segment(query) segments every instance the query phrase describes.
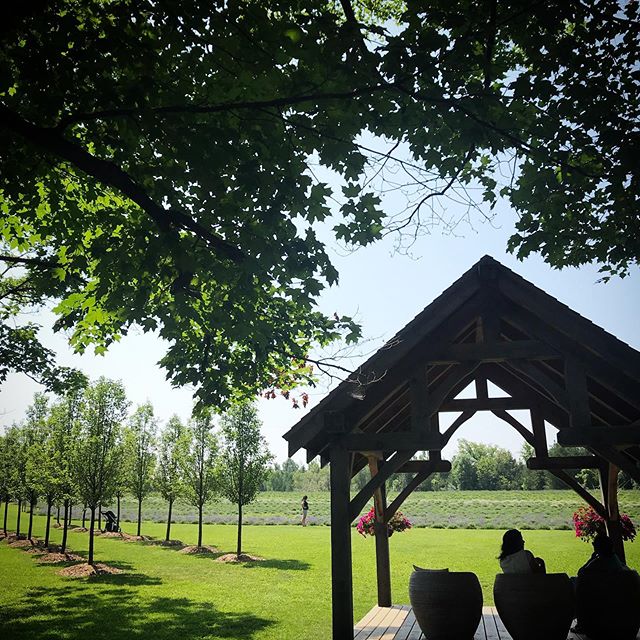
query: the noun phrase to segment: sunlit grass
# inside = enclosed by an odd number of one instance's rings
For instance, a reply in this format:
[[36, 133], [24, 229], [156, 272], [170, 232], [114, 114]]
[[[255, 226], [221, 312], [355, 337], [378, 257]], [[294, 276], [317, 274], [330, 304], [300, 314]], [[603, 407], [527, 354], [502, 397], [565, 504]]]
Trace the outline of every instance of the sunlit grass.
[[[330, 636], [330, 542], [329, 527], [269, 526], [249, 526], [245, 528], [245, 551], [267, 559], [258, 565], [233, 565], [217, 563], [212, 557], [183, 555], [172, 549], [100, 537], [96, 539], [96, 561], [113, 563], [126, 570], [122, 575], [76, 580], [58, 576], [56, 567], [39, 565], [32, 555], [0, 543], [0, 638], [15, 640], [63, 639], [68, 640], [105, 639], [194, 640], [202, 638], [324, 639]], [[390, 541], [394, 603], [408, 603], [407, 584], [413, 563], [433, 568], [473, 571], [480, 577], [486, 605], [492, 603], [492, 584], [499, 565], [496, 561], [502, 530], [447, 530], [422, 528], [394, 535]], [[571, 531], [525, 531], [526, 547], [546, 559], [549, 571], [565, 571], [573, 575], [590, 554], [590, 546], [576, 539]], [[374, 542], [353, 532], [354, 607], [357, 620], [376, 602]], [[207, 525], [204, 529], [204, 543], [228, 552], [235, 549], [235, 527], [227, 525]], [[171, 535], [187, 544], [196, 544], [196, 525], [175, 524]], [[82, 554], [87, 552], [87, 533], [69, 533], [69, 548]], [[640, 568], [640, 542], [625, 545], [630, 566]], [[145, 534], [163, 538], [164, 528], [162, 523], [144, 522]], [[44, 517], [35, 518], [34, 535], [44, 537]], [[135, 524], [125, 523], [124, 530], [135, 534]], [[53, 529], [53, 542], [60, 541], [61, 530]], [[8, 519], [12, 528], [15, 523], [15, 508]]]

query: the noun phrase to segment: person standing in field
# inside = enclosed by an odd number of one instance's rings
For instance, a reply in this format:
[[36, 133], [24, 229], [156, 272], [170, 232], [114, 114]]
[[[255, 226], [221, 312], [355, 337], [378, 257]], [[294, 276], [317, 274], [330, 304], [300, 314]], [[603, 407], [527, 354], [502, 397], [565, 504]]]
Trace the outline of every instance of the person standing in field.
[[302, 499], [302, 516], [301, 525], [303, 526], [307, 526], [307, 517], [309, 508], [306, 494]]

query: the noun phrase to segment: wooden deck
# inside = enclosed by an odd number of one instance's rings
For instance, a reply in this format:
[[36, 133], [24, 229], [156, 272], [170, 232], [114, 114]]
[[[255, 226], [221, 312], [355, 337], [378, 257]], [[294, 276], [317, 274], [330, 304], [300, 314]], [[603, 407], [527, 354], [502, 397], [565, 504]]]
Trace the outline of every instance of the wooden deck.
[[[356, 626], [354, 632], [354, 640], [425, 640], [413, 614], [411, 607], [407, 605], [396, 605], [386, 608], [376, 606], [370, 610]], [[473, 640], [513, 640], [506, 630], [497, 612], [495, 607], [483, 607], [483, 616]], [[587, 636], [570, 632], [567, 640], [588, 640]], [[640, 633], [637, 639], [640, 640]]]

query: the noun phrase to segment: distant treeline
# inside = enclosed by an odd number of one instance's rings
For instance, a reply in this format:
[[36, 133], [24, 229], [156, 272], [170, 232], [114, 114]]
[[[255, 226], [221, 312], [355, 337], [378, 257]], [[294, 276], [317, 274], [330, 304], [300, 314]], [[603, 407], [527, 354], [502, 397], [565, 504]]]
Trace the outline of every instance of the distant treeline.
[[[535, 456], [533, 448], [525, 442], [517, 460], [508, 449], [460, 439], [456, 453], [452, 458], [452, 470], [448, 473], [436, 473], [429, 477], [417, 490], [422, 491], [463, 490], [526, 490], [569, 489], [566, 485], [555, 476], [546, 471], [533, 471], [526, 468], [526, 460]], [[261, 489], [269, 491], [281, 491], [312, 492], [329, 490], [329, 466], [322, 468], [318, 462], [312, 462], [306, 467], [288, 458], [283, 464], [274, 464], [269, 470]], [[598, 472], [594, 469], [575, 470], [567, 468], [566, 472], [588, 489], [599, 488]], [[555, 443], [549, 450], [549, 456], [572, 456], [587, 455], [588, 451], [579, 447], [563, 447]], [[387, 484], [388, 491], [400, 491], [412, 478], [412, 474], [395, 474]], [[352, 490], [358, 490], [363, 487], [370, 478], [369, 471], [365, 468], [353, 479]], [[621, 471], [619, 478], [619, 486], [626, 489], [640, 488], [639, 484]]]

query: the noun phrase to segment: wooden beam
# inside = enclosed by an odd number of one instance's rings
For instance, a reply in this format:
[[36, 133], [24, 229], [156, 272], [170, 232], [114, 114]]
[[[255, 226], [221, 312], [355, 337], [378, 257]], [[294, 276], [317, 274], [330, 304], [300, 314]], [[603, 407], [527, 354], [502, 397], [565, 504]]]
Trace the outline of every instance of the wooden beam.
[[418, 367], [415, 375], [412, 379], [410, 384], [411, 412], [411, 431], [416, 432], [425, 430], [428, 426], [429, 422], [428, 405], [429, 391], [427, 377], [427, 367], [425, 365]]
[[375, 490], [379, 488], [394, 472], [414, 456], [416, 450], [407, 452], [396, 452], [368, 482], [350, 501], [349, 512], [350, 522], [356, 519], [364, 507], [374, 494]]
[[530, 412], [530, 416], [534, 438], [533, 446], [537, 456], [544, 457], [548, 455], [548, 448], [546, 436], [546, 432], [544, 419], [539, 410], [533, 408]]
[[591, 414], [589, 402], [586, 373], [580, 362], [575, 358], [571, 357], [567, 357], [565, 361], [565, 382], [569, 403], [569, 411], [570, 427], [575, 428], [591, 424]]
[[474, 412], [479, 411], [522, 410], [531, 408], [531, 404], [521, 399], [510, 397], [504, 398], [472, 399], [457, 399], [449, 400], [441, 405], [439, 409], [442, 412], [463, 412], [470, 411]]
[[[405, 487], [391, 503], [386, 510], [387, 521], [393, 516], [408, 497], [421, 484], [434, 472], [441, 470], [439, 464], [444, 461], [420, 461], [422, 462], [433, 463], [429, 466], [424, 466]], [[450, 470], [450, 463], [447, 471]]]
[[[435, 413], [430, 416], [429, 425], [429, 432], [433, 434], [440, 436], [441, 446], [443, 446], [440, 434], [440, 426], [439, 413]], [[441, 460], [441, 449], [429, 449], [429, 460], [437, 461]]]
[[[390, 607], [392, 603], [391, 596], [391, 585], [390, 562], [388, 535], [388, 527], [386, 521], [386, 497], [385, 484], [383, 483], [374, 491], [374, 503], [376, 520], [375, 529], [376, 553], [376, 570], [377, 584], [378, 606], [383, 607]], [[370, 456], [368, 461], [371, 477], [377, 476], [379, 470], [377, 457]]]
[[609, 445], [595, 445], [590, 448], [592, 451], [631, 476], [635, 481], [640, 483], [640, 466], [637, 460], [633, 460], [620, 451]]
[[512, 396], [524, 404], [528, 410], [533, 409], [539, 411], [543, 418], [558, 428], [564, 428], [569, 426], [568, 417], [567, 412], [531, 387], [526, 385], [520, 380], [516, 378], [509, 372], [500, 365], [487, 365], [487, 378], [496, 384]]
[[640, 445], [640, 424], [631, 425], [603, 427], [584, 427], [572, 429], [564, 429], [560, 430], [557, 437], [558, 443], [564, 446], [596, 446], [604, 444], [622, 446]]
[[600, 469], [605, 463], [602, 459], [595, 456], [555, 456], [553, 457], [537, 457], [529, 458], [526, 462], [527, 469], [536, 470], [567, 469]]
[[572, 356], [581, 360], [588, 376], [596, 380], [603, 386], [621, 398], [633, 407], [640, 409], [640, 397], [638, 379], [633, 380], [611, 363], [606, 360], [606, 355], [599, 356], [590, 351], [587, 345], [579, 344], [573, 334], [566, 335], [561, 333], [555, 328], [543, 322], [538, 318], [523, 310], [512, 306], [502, 314], [517, 328], [547, 343], [561, 353]]
[[603, 518], [607, 518], [607, 511], [603, 504], [599, 501], [569, 474], [562, 470], [549, 470], [549, 472], [565, 483], [565, 484], [571, 488]]
[[456, 386], [462, 383], [466, 383], [471, 377], [474, 371], [480, 366], [480, 362], [474, 362], [456, 366], [435, 389], [431, 391], [427, 411], [430, 416], [440, 410], [440, 407]]
[[[367, 387], [367, 396], [376, 398], [373, 402], [369, 400], [357, 401], [350, 395], [351, 385], [345, 382], [332, 391], [312, 412], [284, 435], [289, 444], [290, 456], [322, 432], [323, 422], [315, 417], [328, 408], [337, 411], [348, 411], [349, 423], [355, 425], [376, 407], [378, 397], [382, 402], [396, 388], [409, 378], [418, 364], [426, 361], [430, 352], [443, 340], [449, 341], [477, 317], [481, 302], [477, 274], [470, 274], [453, 285], [381, 349], [358, 369], [364, 375], [374, 373], [379, 381]], [[352, 421], [352, 409], [359, 418]], [[391, 375], [387, 375], [393, 369], [398, 369]]]
[[348, 451], [338, 448], [332, 448], [330, 452], [331, 519], [331, 561], [332, 583], [332, 627], [334, 640], [342, 640], [353, 637], [354, 620], [353, 615], [352, 557], [351, 546], [351, 522], [349, 508], [350, 484], [350, 469], [351, 457]]
[[476, 375], [475, 381], [476, 397], [478, 399], [488, 399], [489, 396], [488, 391], [488, 385], [486, 377], [482, 375]]
[[607, 528], [609, 536], [613, 543], [616, 553], [621, 561], [625, 564], [625, 559], [624, 543], [622, 537], [618, 500], [618, 478], [619, 470], [614, 464], [609, 464], [606, 483], [603, 487], [603, 493], [607, 493], [605, 502], [608, 512]]
[[495, 416], [502, 420], [517, 430], [526, 442], [534, 446], [534, 436], [523, 424], [504, 410], [492, 411]]
[[449, 472], [451, 469], [451, 462], [447, 460], [410, 460], [397, 469], [394, 473], [420, 473], [428, 470], [430, 472]]
[[640, 355], [627, 345], [588, 321], [528, 283], [523, 284], [510, 277], [500, 278], [499, 286], [500, 290], [505, 296], [533, 314], [556, 331], [570, 337], [572, 341], [579, 343], [585, 351], [593, 352], [636, 381], [640, 381]]
[[351, 433], [343, 436], [332, 446], [338, 446], [347, 450], [360, 452], [367, 451], [401, 451], [440, 450], [442, 446], [440, 433], [425, 432], [419, 433], [407, 431], [401, 432], [367, 433]]
[[485, 304], [481, 316], [481, 342], [494, 347], [498, 342], [500, 334], [500, 318], [498, 312], [498, 301], [499, 297], [495, 281], [489, 282], [486, 281], [482, 283], [483, 293], [485, 300]]
[[415, 376], [419, 369], [425, 365], [433, 351], [444, 341], [449, 342], [453, 339], [467, 326], [471, 323], [480, 311], [480, 300], [477, 295], [464, 303], [459, 303], [459, 307], [447, 318], [446, 322], [439, 322], [437, 327], [433, 327], [427, 338], [417, 345], [407, 354], [399, 346], [391, 348], [387, 352], [402, 352], [403, 359], [398, 358], [391, 363], [387, 369], [381, 367], [376, 369], [380, 379], [368, 387], [365, 399], [352, 405], [346, 414], [350, 424], [357, 426], [367, 421], [390, 396]]
[[567, 391], [547, 374], [529, 362], [519, 360], [515, 360], [508, 363], [508, 367], [515, 371], [515, 375], [521, 379], [526, 384], [530, 381], [536, 384], [544, 390], [550, 397], [555, 402], [568, 411], [572, 408]]
[[450, 439], [460, 426], [469, 420], [475, 415], [475, 411], [465, 411], [455, 419], [453, 423], [448, 427], [442, 435], [442, 444], [444, 448]]
[[551, 347], [537, 340], [523, 340], [521, 341], [500, 341], [493, 343], [475, 343], [453, 344], [443, 347], [442, 351], [437, 352], [428, 360], [429, 364], [439, 365], [446, 364], [458, 364], [468, 362], [502, 362], [517, 359], [552, 359], [560, 357], [559, 353]]

